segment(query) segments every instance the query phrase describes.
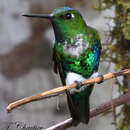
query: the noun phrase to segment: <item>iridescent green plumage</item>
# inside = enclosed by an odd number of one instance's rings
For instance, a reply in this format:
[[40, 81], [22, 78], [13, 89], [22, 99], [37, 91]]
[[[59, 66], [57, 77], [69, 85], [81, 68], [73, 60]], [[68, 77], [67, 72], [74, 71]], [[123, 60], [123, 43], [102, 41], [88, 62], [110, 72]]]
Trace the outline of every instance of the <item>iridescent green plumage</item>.
[[[82, 81], [87, 78], [91, 78], [89, 77], [93, 75], [94, 71], [95, 73], [98, 69], [98, 64], [99, 66], [101, 48], [100, 39], [98, 32], [94, 29], [88, 26], [87, 26], [80, 13], [76, 10], [72, 8], [68, 7], [63, 7], [55, 9], [50, 15], [23, 15], [25, 16], [32, 17], [49, 18], [53, 26], [55, 35], [55, 42], [53, 50], [54, 71], [57, 73], [59, 72], [63, 85], [68, 84], [74, 83], [76, 81]], [[89, 119], [89, 97], [93, 88], [93, 85], [85, 85], [78, 89], [79, 88], [65, 91], [67, 94], [68, 104], [70, 111], [71, 116], [73, 120], [74, 125], [76, 125], [81, 122], [86, 123], [88, 123]]]
[[[79, 12], [71, 8], [66, 7], [60, 8], [59, 8], [54, 11], [54, 15], [55, 17], [52, 21], [53, 26], [56, 38], [54, 49], [53, 57], [55, 65], [55, 72], [58, 67], [60, 75], [63, 84], [66, 84], [66, 78], [69, 72], [73, 72], [78, 74], [84, 77], [85, 78], [89, 78], [98, 68], [100, 57], [99, 59], [101, 49], [100, 38], [98, 32], [94, 29], [86, 25], [86, 24]], [[91, 93], [93, 86], [94, 85], [87, 85], [82, 87], [79, 91], [75, 91], [72, 93], [69, 91], [66, 92], [67, 94], [68, 103], [70, 111], [73, 121], [74, 125], [77, 125], [79, 122], [88, 123], [89, 119], [89, 97]], [[61, 19], [61, 16], [68, 14], [69, 12], [75, 16], [71, 19], [67, 20], [65, 19]], [[79, 47], [79, 51], [75, 50]], [[74, 52], [77, 51], [77, 53]], [[75, 51], [72, 50], [74, 49]]]
[[[93, 34], [93, 38], [95, 38], [95, 40], [91, 40], [91, 37], [89, 41], [88, 38], [89, 40], [89, 36], [87, 37], [86, 38], [87, 43], [89, 43], [89, 46], [87, 50], [85, 48], [82, 52], [79, 57], [75, 56], [74, 56], [71, 54], [66, 54], [64, 51], [64, 43], [59, 44], [57, 43], [56, 42], [54, 50], [55, 49], [56, 51], [55, 52], [60, 54], [60, 58], [56, 60], [59, 62], [62, 62], [62, 65], [66, 76], [66, 73], [70, 71], [73, 72], [77, 73], [82, 75], [83, 77], [88, 78], [92, 75], [93, 71], [98, 67], [99, 61], [100, 48], [101, 49], [99, 42], [100, 44], [100, 40], [96, 40], [96, 36], [94, 35]], [[84, 35], [87, 36], [87, 34]]]

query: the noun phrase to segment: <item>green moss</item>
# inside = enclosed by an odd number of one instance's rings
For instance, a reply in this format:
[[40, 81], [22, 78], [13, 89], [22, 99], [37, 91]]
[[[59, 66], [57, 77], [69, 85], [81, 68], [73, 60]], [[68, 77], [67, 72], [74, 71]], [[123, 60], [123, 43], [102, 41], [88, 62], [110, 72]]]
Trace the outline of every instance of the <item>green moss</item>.
[[123, 126], [123, 119], [121, 118], [117, 118], [116, 120], [116, 124], [119, 124], [115, 127], [118, 129], [121, 129]]
[[117, 4], [117, 6], [122, 6], [122, 10], [124, 11], [119, 12], [120, 20], [122, 20], [122, 21], [121, 25], [123, 34], [125, 38], [125, 39], [130, 40], [130, 13], [128, 11], [130, 8], [130, 2], [123, 0], [119, 0]]
[[[113, 19], [115, 25], [112, 29], [108, 34], [108, 37], [109, 39], [105, 45], [103, 46], [104, 50], [102, 55], [102, 59], [105, 61], [111, 62], [115, 64], [115, 70], [117, 71], [121, 69], [129, 68], [130, 66], [129, 60], [130, 61], [129, 57], [130, 51], [129, 53], [130, 41], [130, 1], [128, 0], [102, 0], [102, 4], [108, 9], [112, 6], [116, 7], [115, 8], [115, 16]], [[116, 113], [116, 130], [130, 130], [130, 105], [129, 101], [128, 103], [124, 104], [122, 108], [119, 113]], [[123, 93], [127, 93], [129, 91], [129, 87], [128, 76], [124, 76], [124, 78], [122, 83], [121, 85], [118, 81], [117, 85], [119, 86], [119, 92]]]
[[124, 126], [123, 130], [130, 130], [130, 125], [126, 125], [128, 126]]

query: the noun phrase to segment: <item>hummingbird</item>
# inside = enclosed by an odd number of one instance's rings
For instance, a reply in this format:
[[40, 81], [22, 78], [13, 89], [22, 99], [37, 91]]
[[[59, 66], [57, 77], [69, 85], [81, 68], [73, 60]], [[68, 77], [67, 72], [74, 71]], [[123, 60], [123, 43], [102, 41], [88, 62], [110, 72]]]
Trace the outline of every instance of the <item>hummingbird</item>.
[[78, 83], [76, 88], [66, 90], [68, 106], [69, 108], [70, 114], [72, 118], [72, 122], [74, 126], [78, 125], [81, 122], [87, 124], [88, 124], [89, 120], [90, 113], [89, 102], [89, 98], [91, 93], [93, 89], [94, 84], [91, 84], [82, 86], [81, 82], [85, 80], [86, 79], [92, 78], [100, 76], [98, 72], [98, 68], [100, 59], [101, 49], [101, 45], [100, 38], [99, 34], [97, 30], [87, 25], [85, 21], [79, 11], [70, 7], [59, 7], [61, 8], [56, 8], [52, 13], [47, 15], [39, 14], [24, 14], [23, 16], [29, 17], [44, 18], [48, 19], [51, 21], [54, 31], [55, 37], [53, 50], [53, 54], [54, 72], [57, 74], [59, 74], [63, 85], [69, 85], [74, 83]]

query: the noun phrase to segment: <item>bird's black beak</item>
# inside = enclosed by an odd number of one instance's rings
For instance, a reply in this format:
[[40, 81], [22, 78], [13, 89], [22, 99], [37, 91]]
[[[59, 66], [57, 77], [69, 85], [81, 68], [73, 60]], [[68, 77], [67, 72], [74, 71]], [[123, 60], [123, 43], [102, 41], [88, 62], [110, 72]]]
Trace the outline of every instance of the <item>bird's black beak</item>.
[[35, 18], [41, 18], [52, 19], [54, 17], [52, 15], [48, 15], [36, 14], [23, 14], [22, 16]]

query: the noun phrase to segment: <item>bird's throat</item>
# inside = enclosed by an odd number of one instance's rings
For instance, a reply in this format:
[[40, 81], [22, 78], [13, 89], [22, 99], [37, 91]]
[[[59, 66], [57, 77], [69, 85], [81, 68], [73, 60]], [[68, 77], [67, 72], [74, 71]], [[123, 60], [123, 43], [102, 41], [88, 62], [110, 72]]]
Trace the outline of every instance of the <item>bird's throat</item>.
[[83, 34], [76, 34], [76, 36], [72, 37], [67, 39], [62, 42], [58, 42], [59, 47], [60, 46], [63, 46], [63, 50], [65, 54], [74, 56], [79, 57], [81, 53], [85, 50], [87, 50], [89, 46], [89, 42], [85, 39]]

